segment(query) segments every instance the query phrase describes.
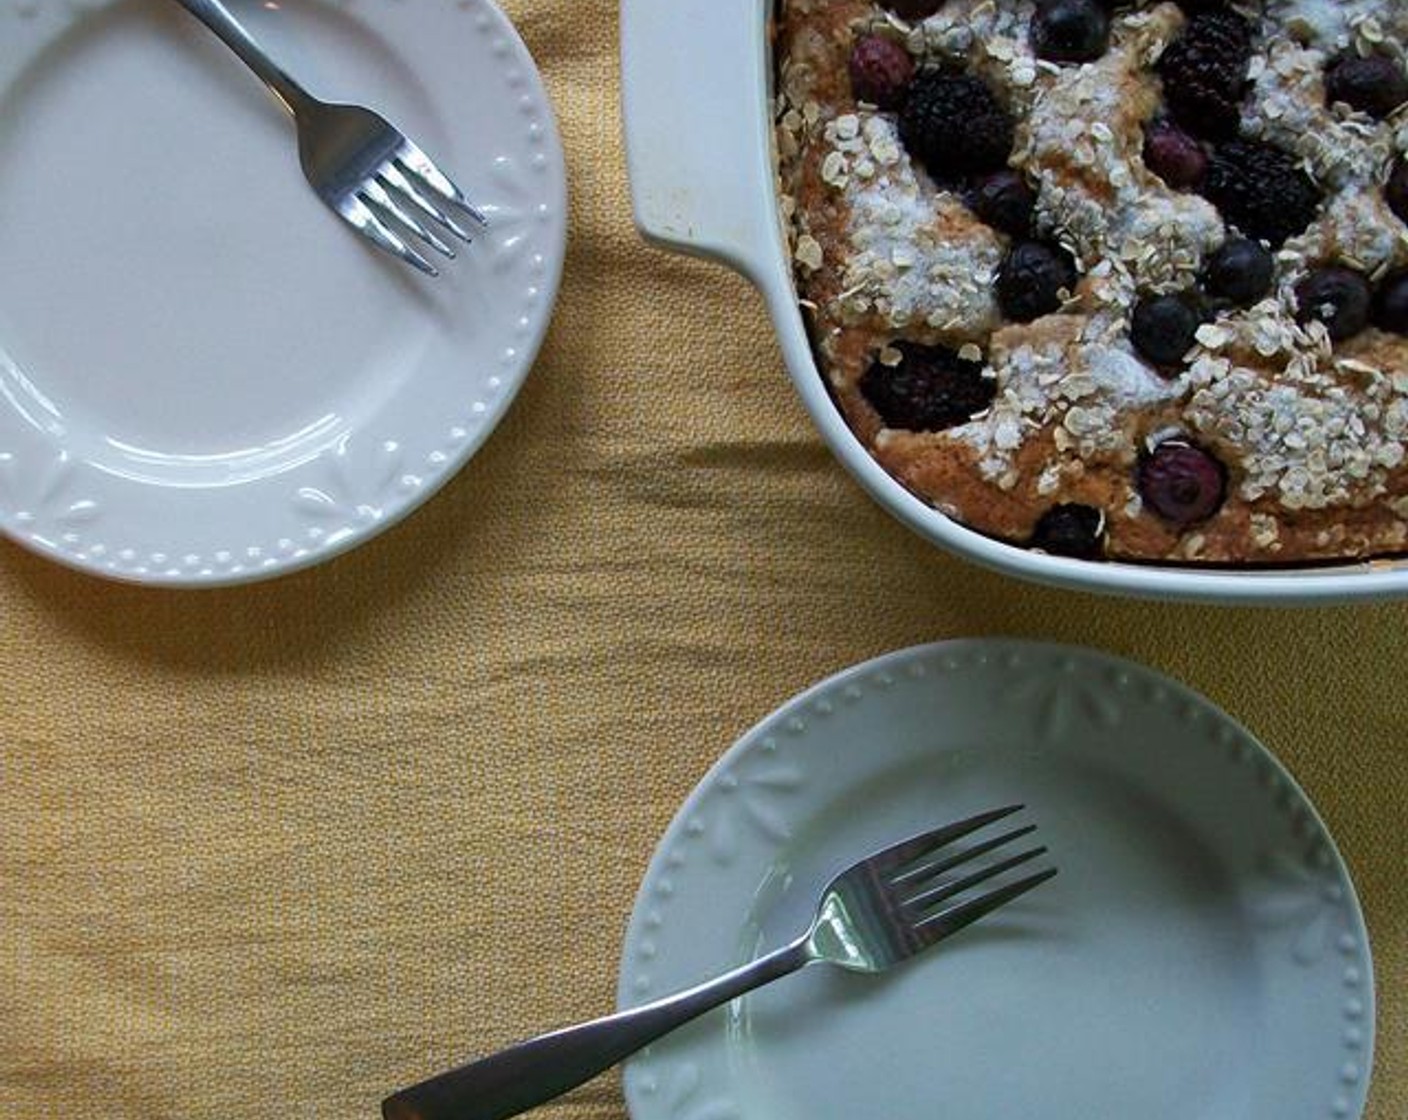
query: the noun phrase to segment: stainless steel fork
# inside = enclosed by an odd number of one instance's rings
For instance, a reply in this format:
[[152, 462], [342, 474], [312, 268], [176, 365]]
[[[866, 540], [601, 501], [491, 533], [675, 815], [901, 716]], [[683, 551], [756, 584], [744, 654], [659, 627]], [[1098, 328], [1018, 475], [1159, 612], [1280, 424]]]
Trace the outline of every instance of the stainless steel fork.
[[863, 859], [835, 877], [823, 891], [809, 930], [788, 945], [709, 982], [643, 1006], [535, 1038], [393, 1094], [382, 1103], [383, 1120], [502, 1120], [568, 1091], [706, 1011], [807, 965], [824, 962], [862, 973], [879, 973], [940, 941], [1056, 875], [1054, 866], [1000, 884], [974, 895], [971, 890], [1047, 852], [1040, 846], [983, 865], [972, 862], [1035, 830], [1031, 824], [951, 850], [948, 845], [1022, 809], [1019, 805], [994, 810], [915, 836]]
[[220, 38], [263, 81], [296, 121], [302, 170], [316, 194], [349, 225], [374, 244], [431, 276], [439, 272], [410, 242], [412, 238], [450, 259], [456, 256], [442, 232], [469, 243], [473, 234], [455, 219], [456, 213], [480, 230], [488, 229], [487, 219], [423, 151], [381, 116], [364, 107], [320, 101], [287, 74], [219, 0], [176, 0]]

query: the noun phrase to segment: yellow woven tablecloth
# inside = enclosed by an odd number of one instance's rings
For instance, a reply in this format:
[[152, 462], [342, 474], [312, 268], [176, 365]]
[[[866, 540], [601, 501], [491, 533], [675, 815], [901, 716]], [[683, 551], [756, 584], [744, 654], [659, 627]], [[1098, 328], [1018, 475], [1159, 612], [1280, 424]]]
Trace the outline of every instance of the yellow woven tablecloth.
[[[615, 0], [515, 0], [507, 6], [543, 69], [560, 115], [574, 188], [570, 255], [555, 324], [535, 372], [504, 425], [457, 480], [399, 528], [332, 564], [270, 584], [197, 595], [125, 588], [74, 574], [0, 543], [0, 1115], [27, 1120], [240, 1120], [259, 1117], [371, 1118], [380, 1095], [405, 1077], [611, 1006], [622, 928], [654, 841], [698, 778], [738, 733], [797, 690], [859, 659], [909, 644], [953, 636], [1028, 635], [1088, 644], [1139, 659], [1189, 682], [1237, 715], [1284, 759], [1323, 812], [1358, 880], [1376, 951], [1381, 1020], [1371, 1120], [1408, 1116], [1408, 752], [1402, 696], [1408, 676], [1408, 606], [1290, 612], [1206, 609], [1111, 602], [1020, 585], [946, 557], [907, 533], [867, 499], [823, 450], [786, 381], [758, 300], [731, 274], [648, 250], [631, 228], [619, 128]], [[623, 1116], [617, 1080], [608, 1077], [543, 1114], [605, 1119]]]

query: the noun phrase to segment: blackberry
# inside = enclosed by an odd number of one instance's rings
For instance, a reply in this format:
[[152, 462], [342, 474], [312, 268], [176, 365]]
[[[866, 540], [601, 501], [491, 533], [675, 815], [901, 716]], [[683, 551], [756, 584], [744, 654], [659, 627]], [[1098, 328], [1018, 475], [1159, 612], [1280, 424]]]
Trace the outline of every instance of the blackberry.
[[1371, 288], [1364, 276], [1347, 268], [1333, 266], [1316, 269], [1297, 285], [1295, 293], [1298, 307], [1297, 319], [1303, 323], [1316, 320], [1324, 323], [1331, 339], [1338, 342], [1355, 336], [1369, 324], [1373, 296]]
[[1215, 139], [1228, 139], [1236, 136], [1240, 122], [1240, 103], [1246, 88], [1251, 54], [1251, 30], [1246, 20], [1235, 12], [1219, 10], [1194, 14], [1176, 39], [1168, 46], [1158, 64], [1158, 71], [1163, 80], [1165, 99], [1172, 115], [1189, 131]]
[[1145, 504], [1159, 517], [1179, 527], [1190, 525], [1210, 517], [1222, 506], [1226, 496], [1227, 476], [1225, 466], [1207, 451], [1179, 440], [1166, 440], [1141, 459], [1137, 469], [1136, 486]]
[[1204, 182], [1208, 166], [1208, 156], [1202, 145], [1172, 120], [1161, 119], [1150, 122], [1146, 128], [1143, 157], [1146, 166], [1169, 186], [1177, 190], [1196, 189]]
[[1033, 531], [1027, 546], [1055, 555], [1080, 559], [1093, 560], [1102, 558], [1105, 517], [1102, 511], [1091, 506], [1074, 503], [1064, 503], [1052, 507], [1043, 513]]
[[1408, 223], [1408, 161], [1398, 160], [1384, 189], [1384, 197], [1391, 210], [1401, 221]]
[[1220, 146], [1214, 151], [1202, 192], [1245, 237], [1268, 242], [1273, 249], [1278, 248], [1289, 238], [1303, 232], [1314, 219], [1321, 202], [1321, 193], [1293, 156], [1278, 148], [1255, 141], [1235, 141]]
[[858, 382], [860, 390], [888, 427], [917, 431], [937, 431], [965, 422], [991, 404], [996, 392], [996, 381], [983, 375], [984, 363], [961, 358], [957, 353], [943, 346], [929, 346], [900, 342], [895, 345], [902, 357], [898, 365], [888, 366], [876, 360]]
[[988, 225], [1016, 237], [1026, 237], [1029, 233], [1037, 194], [1020, 171], [1008, 168], [990, 174], [977, 183], [968, 196], [970, 208]]
[[1059, 63], [1079, 63], [1097, 60], [1108, 51], [1110, 39], [1110, 19], [1108, 11], [1096, 0], [1042, 0], [1032, 21], [1030, 35], [1033, 52], [1040, 58]]
[[1326, 72], [1325, 79], [1327, 104], [1342, 102], [1380, 120], [1386, 118], [1408, 99], [1408, 77], [1400, 64], [1384, 56], [1376, 55], [1361, 57], [1350, 55], [1335, 62]]
[[1154, 366], [1167, 370], [1180, 367], [1184, 357], [1194, 345], [1196, 332], [1201, 322], [1200, 315], [1186, 299], [1177, 295], [1163, 295], [1142, 300], [1134, 310], [1131, 326], [1131, 340], [1137, 352]]
[[1374, 324], [1383, 330], [1402, 335], [1408, 335], [1408, 272], [1400, 271], [1389, 276], [1383, 281], [1375, 302], [1373, 318]]
[[1000, 267], [996, 285], [996, 293], [1000, 307], [1007, 318], [1020, 322], [1028, 322], [1060, 309], [1063, 299], [1061, 292], [1073, 292], [1078, 277], [1075, 264], [1068, 252], [1058, 245], [1034, 241], [1021, 241], [1012, 246]]
[[997, 170], [1006, 166], [1014, 142], [1013, 120], [986, 83], [974, 76], [932, 72], [920, 76], [913, 81], [899, 119], [899, 132], [908, 152], [922, 163], [937, 182], [948, 183], [964, 176]]
[[1203, 283], [1209, 294], [1228, 301], [1237, 306], [1249, 307], [1267, 296], [1271, 289], [1274, 271], [1274, 257], [1262, 244], [1245, 239], [1235, 238], [1227, 241], [1209, 258], [1204, 271]]
[[905, 19], [912, 21], [922, 20], [938, 11], [944, 4], [946, 0], [886, 0], [885, 6], [897, 15]]
[[908, 51], [900, 44], [891, 39], [875, 35], [864, 35], [857, 39], [852, 49], [848, 68], [853, 94], [857, 100], [871, 103], [882, 109], [892, 109], [899, 106], [914, 72], [914, 62]]

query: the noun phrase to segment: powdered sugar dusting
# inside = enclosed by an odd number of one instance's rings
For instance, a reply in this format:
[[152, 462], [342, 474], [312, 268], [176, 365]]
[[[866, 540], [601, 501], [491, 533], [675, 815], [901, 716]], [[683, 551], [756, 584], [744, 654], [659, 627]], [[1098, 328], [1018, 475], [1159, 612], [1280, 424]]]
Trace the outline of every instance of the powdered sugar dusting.
[[1024, 113], [1037, 89], [1040, 75], [1054, 73], [1055, 67], [1036, 58], [1031, 51], [1028, 29], [1036, 7], [1032, 0], [1019, 0], [1015, 3], [996, 3], [992, 0], [951, 0], [909, 33], [908, 44], [912, 52], [968, 68], [988, 81], [1014, 112]]
[[1100, 396], [1109, 402], [1115, 410], [1140, 408], [1176, 398], [1182, 390], [1168, 379], [1161, 377], [1133, 353], [1132, 349], [1126, 344], [1122, 346], [1092, 347], [1084, 352], [1086, 367]]
[[1288, 279], [1299, 280], [1309, 262], [1335, 261], [1362, 272], [1376, 280], [1391, 270], [1408, 265], [1408, 226], [1397, 220], [1388, 207], [1378, 186], [1357, 184], [1328, 199], [1319, 217], [1303, 235], [1288, 242], [1283, 256], [1284, 272]]
[[1144, 167], [1142, 156], [1143, 123], [1156, 111], [1160, 89], [1146, 67], [1162, 51], [1183, 20], [1171, 3], [1121, 19], [1111, 50], [1096, 63], [1063, 69], [1052, 77], [1035, 100], [1019, 139], [1016, 162], [1029, 168], [1040, 181], [1038, 221], [1068, 244], [1087, 269], [1104, 259], [1121, 263], [1139, 288], [1158, 291], [1172, 290], [1192, 282], [1206, 254], [1223, 241], [1226, 232], [1216, 208], [1200, 197], [1171, 190]]
[[1353, 501], [1363, 503], [1385, 494], [1388, 476], [1405, 461], [1404, 440], [1408, 435], [1408, 378], [1392, 376], [1371, 367], [1355, 370], [1301, 363], [1290, 364], [1286, 375], [1269, 382], [1263, 372], [1209, 356], [1195, 362], [1188, 377], [1196, 387], [1185, 414], [1197, 432], [1253, 450], [1245, 463], [1240, 492], [1245, 501], [1255, 501], [1270, 493], [1286, 510], [1317, 509]]
[[1273, 41], [1282, 36], [1288, 36], [1323, 50], [1335, 53], [1345, 50], [1357, 39], [1368, 37], [1382, 40], [1395, 34], [1401, 39], [1408, 30], [1408, 13], [1392, 11], [1398, 0], [1385, 3], [1381, 0], [1268, 0], [1265, 13], [1267, 38]]
[[1255, 58], [1252, 69], [1253, 92], [1244, 114], [1245, 133], [1282, 148], [1303, 159], [1316, 181], [1334, 191], [1354, 182], [1381, 181], [1393, 153], [1392, 129], [1361, 114], [1338, 113], [1327, 106], [1323, 75], [1327, 61], [1325, 52], [1285, 41], [1272, 43], [1264, 57]]
[[1053, 431], [1057, 449], [1078, 453], [1064, 459], [1052, 477], [1083, 473], [1085, 461], [1104, 455], [1132, 460], [1136, 450], [1121, 418], [1128, 411], [1175, 399], [1184, 391], [1179, 384], [1159, 377], [1135, 356], [1126, 344], [1107, 346], [1089, 344], [1090, 321], [1081, 315], [1048, 317], [1039, 329], [1005, 328], [994, 336], [990, 361], [1001, 391], [986, 415], [936, 436], [939, 441], [956, 440], [978, 451], [982, 474], [1006, 489], [1015, 484], [1013, 455], [1033, 432]]
[[900, 144], [893, 119], [869, 113], [862, 119], [844, 116], [827, 126], [827, 137], [833, 146], [822, 173], [844, 193], [852, 213], [849, 225], [852, 248], [843, 277], [845, 291], [839, 302], [847, 313], [858, 316], [877, 311], [896, 330], [914, 327], [933, 329], [951, 340], [985, 339], [1001, 319], [992, 287], [1003, 252], [1002, 240], [991, 229], [975, 221], [956, 197], [922, 185], [913, 165]]

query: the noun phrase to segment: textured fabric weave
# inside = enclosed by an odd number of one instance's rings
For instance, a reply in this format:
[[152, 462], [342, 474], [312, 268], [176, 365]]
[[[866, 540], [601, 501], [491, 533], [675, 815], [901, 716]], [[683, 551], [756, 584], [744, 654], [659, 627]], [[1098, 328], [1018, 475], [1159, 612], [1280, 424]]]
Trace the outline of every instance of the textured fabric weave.
[[[506, 5], [543, 70], [559, 113], [573, 184], [571, 248], [556, 321], [535, 372], [504, 424], [459, 478], [401, 526], [334, 563], [263, 586], [191, 595], [103, 584], [0, 542], [0, 1114], [25, 1120], [218, 1120], [374, 1117], [381, 1094], [417, 1074], [610, 1007], [624, 923], [655, 840], [703, 771], [740, 732], [798, 690], [855, 661], [910, 644], [955, 636], [1020, 635], [1089, 644], [1170, 672], [1225, 706], [1277, 752], [1316, 801], [1356, 875], [1375, 943], [1381, 1021], [1370, 1120], [1408, 1116], [1408, 869], [1402, 820], [1408, 797], [1403, 682], [1408, 679], [1408, 606], [1307, 611], [1221, 610], [1108, 601], [1021, 585], [939, 554], [876, 509], [826, 453], [789, 388], [758, 299], [730, 273], [647, 249], [631, 228], [620, 134], [615, 0], [514, 0]], [[618, 1079], [605, 1077], [542, 1115], [613, 1120], [623, 1116]]]

